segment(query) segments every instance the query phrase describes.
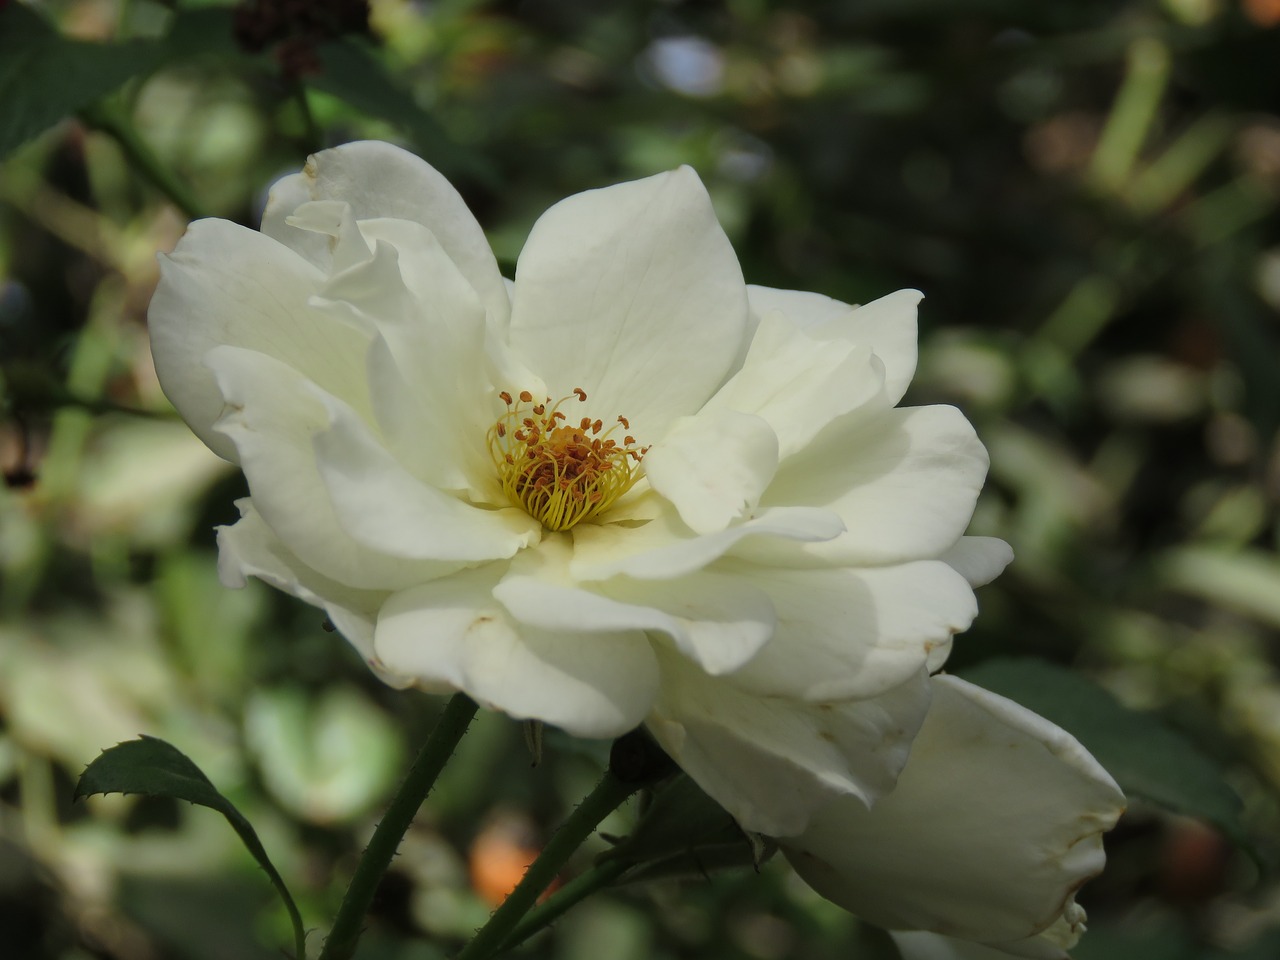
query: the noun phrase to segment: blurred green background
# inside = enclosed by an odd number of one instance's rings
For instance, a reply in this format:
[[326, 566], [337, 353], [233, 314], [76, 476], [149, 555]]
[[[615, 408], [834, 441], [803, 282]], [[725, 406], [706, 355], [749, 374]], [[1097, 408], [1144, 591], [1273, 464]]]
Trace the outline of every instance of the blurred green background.
[[[750, 281], [862, 302], [906, 285], [923, 289], [921, 370], [907, 402], [955, 402], [975, 421], [993, 462], [973, 531], [1010, 540], [1018, 561], [981, 595], [978, 625], [958, 641], [951, 665], [1037, 707], [1035, 691], [993, 658], [1035, 656], [1089, 678], [1134, 712], [1115, 722], [1070, 695], [1059, 720], [1120, 766], [1130, 720], [1178, 745], [1109, 840], [1109, 872], [1083, 892], [1092, 923], [1077, 960], [1168, 960], [1280, 956], [1280, 558], [1280, 0], [833, 0], [823, 3], [384, 0], [362, 3], [70, 1], [0, 5], [0, 567], [0, 956], [68, 960], [267, 960], [289, 941], [287, 923], [264, 878], [217, 815], [185, 804], [118, 796], [71, 803], [74, 780], [100, 749], [145, 732], [178, 744], [251, 819], [315, 929], [329, 921], [378, 812], [441, 704], [382, 687], [313, 610], [254, 583], [235, 593], [217, 584], [212, 526], [233, 521], [243, 479], [199, 445], [165, 403], [150, 363], [144, 320], [160, 250], [169, 250], [197, 211], [256, 225], [267, 185], [320, 147], [367, 136], [401, 141], [443, 170], [467, 197], [509, 273], [535, 216], [565, 194], [690, 163], [706, 182]], [[594, 783], [607, 746], [549, 736], [545, 761], [532, 769], [517, 724], [484, 715], [413, 828], [374, 907], [361, 959], [444, 958], [488, 915], [491, 892]], [[555, 959], [892, 957], [884, 943], [770, 862], [763, 870], [618, 890], [589, 901], [528, 950]]]

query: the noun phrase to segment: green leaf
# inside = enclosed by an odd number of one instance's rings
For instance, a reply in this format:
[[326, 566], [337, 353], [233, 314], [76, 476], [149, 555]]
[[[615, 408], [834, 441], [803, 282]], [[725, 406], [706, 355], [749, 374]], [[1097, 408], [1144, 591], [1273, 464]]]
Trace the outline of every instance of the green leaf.
[[1127, 709], [1106, 691], [1068, 669], [1033, 659], [994, 659], [960, 673], [964, 679], [1016, 701], [1072, 733], [1098, 759], [1130, 797], [1140, 797], [1165, 808], [1211, 822], [1245, 847], [1249, 846], [1239, 820], [1241, 801], [1224, 779], [1221, 769], [1189, 741], [1160, 721], [1156, 716]]
[[103, 44], [65, 39], [36, 12], [21, 4], [12, 4], [0, 13], [0, 102], [6, 105], [0, 113], [0, 157], [54, 123], [92, 103], [152, 65], [153, 42], [144, 41]]
[[134, 39], [108, 43], [88, 42], [62, 37], [53, 25], [24, 4], [10, 4], [0, 11], [0, 104], [0, 157], [64, 118], [90, 106], [135, 77], [145, 75], [170, 62], [184, 61], [202, 52], [232, 49], [229, 11], [215, 10], [195, 11], [175, 17], [168, 36], [158, 39]]
[[658, 790], [633, 832], [600, 857], [600, 862], [621, 859], [635, 866], [625, 876], [625, 882], [648, 880], [660, 877], [704, 875], [714, 870], [746, 866], [757, 867], [775, 853], [776, 845], [769, 839], [743, 831], [731, 815], [701, 790], [690, 778], [681, 773]]
[[1166, 551], [1156, 559], [1155, 572], [1163, 586], [1199, 597], [1213, 604], [1254, 618], [1272, 627], [1280, 627], [1280, 563], [1272, 551], [1253, 548], [1240, 549], [1211, 546], [1188, 546]]
[[74, 792], [75, 800], [97, 794], [139, 794], [183, 800], [215, 810], [224, 816], [254, 858], [267, 874], [284, 902], [294, 928], [296, 957], [305, 958], [305, 933], [297, 907], [283, 880], [272, 864], [256, 833], [246, 818], [218, 791], [194, 762], [170, 744], [157, 738], [143, 736], [137, 740], [123, 742], [102, 752], [82, 773]]

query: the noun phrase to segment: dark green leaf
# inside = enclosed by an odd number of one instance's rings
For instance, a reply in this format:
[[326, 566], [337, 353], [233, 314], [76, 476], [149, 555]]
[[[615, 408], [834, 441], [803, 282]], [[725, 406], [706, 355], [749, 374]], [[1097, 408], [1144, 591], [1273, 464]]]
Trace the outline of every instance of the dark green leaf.
[[998, 659], [985, 662], [960, 674], [967, 680], [1016, 701], [1069, 731], [1104, 765], [1130, 797], [1139, 797], [1174, 811], [1210, 821], [1239, 842], [1244, 842], [1239, 817], [1241, 801], [1224, 779], [1221, 769], [1185, 738], [1161, 722], [1157, 717], [1127, 709], [1106, 691], [1072, 671], [1042, 661], [1026, 659]]
[[766, 838], [744, 832], [731, 816], [686, 776], [680, 774], [657, 791], [634, 831], [603, 856], [602, 860], [623, 859], [636, 867], [625, 875], [627, 881], [650, 880], [658, 877], [700, 875], [722, 868], [757, 866], [774, 853], [776, 847]]
[[154, 63], [154, 44], [147, 41], [100, 44], [66, 39], [31, 9], [15, 3], [0, 13], [0, 102], [5, 105], [0, 114], [0, 156], [65, 117], [101, 98]]
[[173, 18], [167, 34], [158, 43], [162, 50], [162, 59], [165, 64], [181, 64], [194, 57], [209, 56], [223, 58], [266, 59], [253, 57], [244, 52], [235, 39], [233, 31], [233, 11], [229, 8], [204, 8], [178, 11]]
[[104, 751], [82, 773], [74, 792], [75, 800], [97, 794], [140, 794], [184, 800], [218, 811], [225, 817], [256, 861], [264, 870], [284, 901], [294, 927], [297, 956], [303, 958], [305, 934], [297, 908], [283, 880], [274, 867], [250, 823], [213, 785], [195, 763], [172, 745], [160, 739], [144, 736], [137, 740], [124, 742]]
[[1090, 923], [1088, 933], [1072, 951], [1073, 960], [1198, 960], [1202, 956], [1187, 926], [1168, 914], [1155, 914], [1127, 923]]
[[1210, 951], [1203, 956], [1203, 960], [1271, 960], [1280, 955], [1280, 930], [1272, 929], [1261, 934], [1248, 947], [1238, 947], [1229, 951], [1215, 949]]
[[94, 43], [66, 38], [32, 9], [21, 4], [11, 4], [0, 12], [0, 104], [0, 157], [62, 119], [97, 102], [134, 77], [145, 75], [168, 63], [186, 60], [200, 52], [231, 48], [229, 11], [215, 10], [196, 11], [176, 17], [169, 35], [160, 39], [136, 39], [110, 43]]
[[97, 794], [141, 794], [170, 797], [209, 807], [230, 816], [239, 816], [232, 805], [222, 797], [203, 773], [191, 760], [166, 741], [144, 736], [138, 740], [124, 742], [106, 750], [88, 766], [81, 776], [75, 791], [75, 799]]

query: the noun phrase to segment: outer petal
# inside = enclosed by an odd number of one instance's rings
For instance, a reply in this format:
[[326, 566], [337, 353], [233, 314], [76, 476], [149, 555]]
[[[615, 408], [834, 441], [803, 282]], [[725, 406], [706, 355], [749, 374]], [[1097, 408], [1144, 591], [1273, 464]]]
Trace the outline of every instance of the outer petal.
[[743, 365], [704, 407], [703, 417], [710, 411], [731, 410], [757, 414], [776, 432], [780, 458], [785, 458], [804, 448], [830, 421], [881, 396], [884, 377], [881, 362], [874, 358], [870, 347], [839, 340], [817, 341], [776, 309], [761, 317]]
[[1036, 960], [1070, 960], [1067, 950], [1075, 946], [1084, 930], [1085, 912], [1072, 901], [1062, 915], [1047, 929], [1034, 937], [1003, 943], [983, 944], [957, 939], [923, 931], [899, 931], [891, 934], [904, 960], [1006, 960], [1010, 956]]
[[445, 685], [464, 691], [487, 706], [520, 718], [539, 719], [582, 737], [614, 737], [635, 727], [649, 710], [657, 691], [658, 673], [651, 647], [641, 631], [544, 631], [512, 622], [491, 595], [506, 565], [494, 564], [406, 590], [389, 598], [380, 612], [375, 635], [376, 654], [391, 669], [434, 686]]
[[460, 565], [409, 561], [377, 553], [354, 540], [342, 527], [321, 477], [312, 438], [330, 427], [330, 417], [319, 397], [323, 394], [300, 374], [264, 354], [226, 345], [209, 351], [207, 361], [226, 403], [227, 413], [217, 422], [217, 429], [235, 445], [257, 508], [265, 522], [301, 561], [329, 579], [359, 589], [393, 590], [442, 575]]
[[414, 221], [428, 227], [480, 297], [486, 309], [500, 326], [505, 326], [510, 306], [496, 261], [481, 228], [454, 187], [430, 165], [409, 152], [384, 142], [353, 142], [312, 155], [301, 173], [281, 180], [272, 189], [263, 218], [262, 232], [290, 246], [327, 271], [330, 267], [328, 248], [316, 244], [314, 237], [285, 223], [301, 200], [340, 200], [350, 205], [356, 220], [390, 218]]
[[1113, 780], [1068, 733], [1014, 703], [950, 676], [934, 679], [934, 703], [895, 789], [871, 809], [844, 799], [822, 810], [804, 834], [784, 849], [797, 872], [823, 896], [877, 925], [894, 929], [921, 929], [991, 944], [1034, 937], [1061, 917], [1076, 889], [1104, 866], [1101, 833], [1113, 826], [1125, 802]]
[[236, 501], [242, 517], [235, 525], [217, 527], [219, 575], [224, 585], [233, 588], [244, 587], [247, 576], [252, 576], [325, 611], [330, 620], [351, 643], [374, 671], [389, 685], [406, 687], [412, 682], [385, 669], [373, 652], [374, 623], [377, 611], [386, 596], [384, 592], [356, 590], [330, 580], [305, 565], [275, 535], [256, 512], [250, 498]]
[[974, 587], [985, 585], [995, 579], [1013, 559], [1013, 551], [1007, 543], [996, 538], [964, 536], [939, 558], [955, 569]]
[[808, 542], [828, 540], [840, 535], [844, 528], [838, 516], [832, 511], [820, 508], [779, 507], [757, 511], [742, 523], [705, 535], [696, 535], [668, 510], [639, 527], [612, 525], [581, 525], [573, 530], [574, 554], [569, 571], [575, 580], [603, 580], [620, 575], [641, 579], [670, 580], [703, 568], [745, 540], [791, 541]]
[[536, 223], [518, 262], [510, 334], [513, 350], [546, 381], [551, 397], [567, 396], [576, 386], [586, 389], [590, 414], [611, 423], [619, 415], [628, 417], [641, 444], [654, 443], [676, 417], [696, 412], [724, 380], [744, 343], [747, 319], [746, 292], [737, 258], [717, 221], [704, 187], [690, 167], [570, 197], [549, 209]]
[[945, 405], [888, 410], [868, 417], [853, 416], [830, 426], [802, 453], [786, 461], [762, 501], [766, 505], [800, 505], [829, 508], [840, 515], [848, 531], [831, 542], [804, 546], [804, 553], [822, 560], [845, 564], [882, 564], [941, 555], [959, 539], [969, 522], [987, 470], [988, 456], [970, 424], [956, 408]]
[[719, 569], [771, 597], [779, 621], [773, 640], [733, 678], [736, 684], [759, 695], [791, 697], [813, 702], [872, 697], [901, 685], [927, 666], [934, 670], [944, 661], [954, 634], [967, 629], [978, 611], [971, 587], [954, 570], [939, 561], [922, 561], [881, 568], [790, 570], [723, 561]]
[[509, 574], [494, 590], [494, 596], [518, 622], [549, 631], [592, 631], [645, 630], [665, 634], [683, 654], [713, 675], [735, 671], [752, 658], [773, 636], [776, 620], [768, 595], [732, 576], [701, 570], [680, 579], [656, 583], [619, 578], [584, 589], [571, 584], [567, 575], [568, 550], [560, 546], [560, 537], [545, 540], [537, 550], [521, 553]]
[[848, 316], [857, 307], [818, 293], [783, 289], [750, 284], [747, 288], [750, 307], [753, 314], [762, 319], [770, 314], [780, 314], [790, 322], [807, 331], [815, 330], [829, 322], [840, 320]]
[[722, 529], [757, 505], [761, 494], [771, 481], [778, 466], [778, 437], [761, 417], [725, 410], [677, 419], [664, 438], [644, 455], [644, 472], [654, 490], [674, 504], [687, 526], [699, 533], [711, 533]]
[[944, 936], [926, 931], [901, 931], [890, 933], [903, 960], [1003, 960], [1007, 955], [985, 945]]
[[647, 725], [661, 745], [704, 790], [734, 816], [744, 829], [781, 837], [801, 833], [816, 813], [840, 796], [861, 807], [891, 790], [928, 706], [929, 686], [925, 673], [878, 698], [840, 703], [805, 704], [786, 698], [761, 697], [738, 689], [730, 678], [716, 679], [705, 676], [667, 655], [663, 657], [663, 692]]
[[753, 314], [763, 317], [775, 309], [803, 328], [816, 340], [845, 340], [856, 344], [869, 346], [883, 363], [885, 371], [885, 400], [890, 407], [900, 401], [914, 375], [917, 363], [917, 307], [924, 295], [915, 290], [900, 290], [862, 306], [854, 307], [815, 293], [749, 286], [748, 293]]
[[237, 459], [233, 443], [212, 428], [223, 410], [223, 400], [210, 371], [202, 365], [204, 354], [217, 344], [254, 349], [283, 362], [328, 391], [360, 407], [366, 407], [363, 362], [368, 337], [363, 331], [309, 308], [307, 299], [319, 289], [324, 277], [301, 257], [268, 237], [224, 220], [204, 220], [193, 223], [170, 257], [160, 257], [161, 278], [150, 305], [148, 317], [153, 356], [162, 388], [194, 432], [215, 452], [231, 461]]

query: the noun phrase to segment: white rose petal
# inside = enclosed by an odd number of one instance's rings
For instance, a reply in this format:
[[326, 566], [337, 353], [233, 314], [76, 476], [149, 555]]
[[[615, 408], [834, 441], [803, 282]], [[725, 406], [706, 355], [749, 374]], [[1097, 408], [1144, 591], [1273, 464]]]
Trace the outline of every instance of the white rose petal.
[[615, 737], [639, 725], [650, 709], [658, 687], [657, 665], [648, 641], [640, 630], [557, 632], [516, 626], [492, 596], [503, 569], [493, 565], [396, 593], [381, 607], [375, 635], [375, 653], [389, 670], [422, 678], [426, 683], [466, 690], [478, 701], [516, 717], [543, 720], [585, 737]]
[[734, 672], [757, 655], [774, 634], [777, 618], [767, 593], [753, 589], [734, 576], [703, 570], [672, 581], [661, 582], [616, 578], [587, 590], [573, 585], [567, 569], [568, 550], [560, 539], [546, 540], [539, 550], [525, 552], [512, 566], [512, 572], [495, 587], [494, 596], [517, 621], [545, 630], [575, 632], [585, 630], [646, 630], [665, 634], [677, 648], [711, 676]]
[[500, 272], [484, 233], [455, 189], [438, 171], [411, 153], [383, 142], [355, 142], [311, 156], [303, 172], [282, 179], [272, 188], [264, 214], [263, 233], [309, 257], [327, 273], [332, 269], [332, 247], [286, 224], [298, 206], [306, 200], [336, 200], [349, 204], [357, 221], [388, 218], [419, 223], [429, 228], [493, 315], [505, 326], [510, 306]]
[[1070, 960], [1067, 951], [1077, 943], [1084, 931], [1085, 913], [1072, 899], [1057, 920], [1038, 935], [1019, 940], [1000, 943], [980, 943], [953, 938], [923, 931], [892, 931], [891, 935], [904, 960], [1007, 960], [1010, 956], [1030, 960]]
[[945, 658], [953, 635], [968, 628], [978, 609], [970, 586], [947, 565], [934, 560], [885, 567], [787, 570], [732, 562], [720, 566], [745, 586], [754, 586], [770, 598], [778, 616], [774, 639], [736, 675], [737, 684], [762, 696], [787, 697], [813, 702], [871, 698], [901, 685], [935, 660]]
[[884, 368], [884, 399], [887, 406], [892, 406], [901, 400], [914, 375], [917, 363], [917, 306], [924, 296], [917, 290], [900, 290], [861, 306], [854, 307], [815, 293], [748, 286], [748, 295], [753, 312], [760, 318], [775, 310], [807, 331], [810, 337], [818, 341], [841, 340], [870, 348]]
[[218, 219], [194, 222], [172, 255], [160, 257], [161, 278], [149, 309], [151, 345], [161, 386], [196, 434], [218, 455], [236, 461], [234, 446], [212, 428], [224, 409], [224, 399], [202, 359], [210, 348], [220, 345], [239, 346], [272, 356], [339, 397], [356, 402], [367, 392], [362, 367], [368, 336], [348, 323], [315, 315], [306, 305], [309, 297], [323, 281], [323, 275], [291, 251], [263, 235]]
[[517, 266], [510, 341], [516, 353], [544, 378], [553, 397], [566, 395], [575, 387], [583, 387], [592, 403], [629, 419], [642, 442], [653, 443], [675, 418], [697, 411], [725, 378], [746, 334], [746, 289], [737, 260], [696, 174], [686, 167], [666, 174], [572, 196], [549, 209], [534, 227]]
[[995, 579], [1013, 559], [1013, 551], [1007, 543], [996, 538], [964, 536], [938, 558], [959, 572], [974, 587], [985, 585]]
[[884, 384], [883, 364], [870, 347], [846, 341], [818, 341], [777, 311], [770, 311], [761, 318], [742, 366], [707, 404], [700, 420], [710, 411], [730, 410], [756, 414], [774, 430], [780, 459], [802, 450], [830, 421], [881, 396]]
[[663, 439], [645, 454], [645, 475], [654, 490], [672, 503], [688, 527], [702, 534], [720, 531], [754, 507], [776, 472], [779, 452], [777, 436], [763, 418], [728, 410], [681, 418], [673, 423]]
[[886, 410], [876, 415], [855, 415], [833, 423], [805, 450], [785, 462], [761, 502], [764, 506], [809, 506], [829, 509], [841, 516], [847, 531], [836, 539], [803, 547], [803, 552], [836, 565], [875, 565], [937, 556], [957, 541], [967, 526], [988, 468], [988, 458], [971, 425], [956, 408], [945, 405]]
[[726, 808], [745, 829], [777, 836], [794, 836], [837, 797], [851, 798], [848, 802], [865, 805], [891, 791], [928, 706], [930, 684], [922, 670], [914, 679], [873, 699], [812, 704], [783, 697], [763, 697], [738, 688], [730, 677], [709, 681], [668, 657], [664, 658], [664, 685], [649, 727], [661, 745], [709, 794]]

